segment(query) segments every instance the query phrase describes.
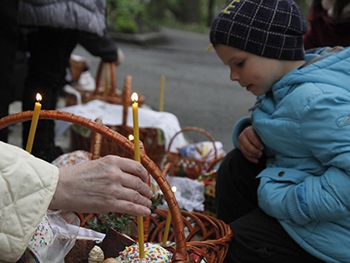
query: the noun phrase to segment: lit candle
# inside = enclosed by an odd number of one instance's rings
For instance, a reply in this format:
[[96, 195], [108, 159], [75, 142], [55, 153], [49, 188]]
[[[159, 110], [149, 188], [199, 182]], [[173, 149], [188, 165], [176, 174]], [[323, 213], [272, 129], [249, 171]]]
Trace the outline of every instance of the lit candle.
[[134, 159], [139, 162], [140, 162], [140, 153], [139, 136], [138, 117], [138, 96], [136, 92], [134, 92], [131, 97], [131, 99], [133, 102], [132, 106], [133, 114], [133, 127], [134, 145]]
[[38, 121], [41, 108], [41, 104], [40, 101], [42, 100], [42, 96], [38, 93], [36, 94], [36, 98], [37, 102], [35, 104], [32, 120], [29, 133], [27, 142], [26, 147], [26, 151], [30, 153], [31, 153], [33, 145], [34, 139]]
[[[163, 246], [166, 246], [169, 234], [171, 221], [171, 213], [169, 209], [168, 212], [166, 221], [164, 234], [163, 239]], [[177, 190], [176, 186], [174, 186], [173, 188], [172, 186], [172, 191], [175, 193]]]
[[161, 77], [160, 93], [159, 109], [159, 111], [163, 111], [164, 107], [164, 91], [165, 81], [165, 77], [163, 74]]
[[[133, 116], [133, 127], [134, 147], [134, 159], [139, 162], [140, 162], [140, 154], [139, 137], [138, 116], [138, 105], [137, 100], [138, 102], [138, 97], [137, 93], [134, 92], [131, 97], [131, 99], [133, 102], [132, 106]], [[139, 216], [137, 217], [138, 227], [138, 232], [139, 252], [139, 258], [142, 259], [144, 258], [144, 232], [143, 221], [143, 217]]]

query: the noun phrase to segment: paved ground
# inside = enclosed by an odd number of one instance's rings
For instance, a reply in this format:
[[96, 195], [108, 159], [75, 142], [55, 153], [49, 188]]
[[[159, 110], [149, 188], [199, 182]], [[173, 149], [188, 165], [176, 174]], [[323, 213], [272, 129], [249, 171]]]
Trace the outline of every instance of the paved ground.
[[[248, 114], [248, 110], [254, 102], [255, 98], [243, 88], [229, 80], [229, 70], [217, 57], [214, 51], [206, 52], [205, 50], [209, 43], [208, 36], [199, 34], [167, 29], [163, 29], [162, 33], [165, 38], [159, 44], [140, 45], [132, 43], [119, 42], [118, 44], [125, 54], [126, 60], [117, 70], [117, 88], [122, 88], [125, 76], [130, 74], [133, 78], [133, 90], [137, 91], [146, 96], [146, 104], [152, 108], [157, 110], [159, 106], [159, 91], [161, 74], [165, 76], [165, 89], [164, 110], [173, 113], [178, 117], [181, 127], [190, 126], [200, 127], [211, 133], [215, 139], [222, 142], [226, 151], [232, 149], [231, 133], [234, 124], [239, 118]], [[85, 56], [90, 60], [91, 71], [94, 76], [99, 59], [90, 55], [82, 48], [78, 46], [73, 53]], [[16, 124], [10, 136], [10, 142], [20, 146], [20, 127]], [[69, 140], [65, 137], [59, 139], [58, 144], [68, 147]], [[16, 112], [20, 110], [20, 104], [16, 101], [11, 107], [11, 112]], [[64, 106], [61, 99], [59, 107]], [[191, 137], [196, 135], [187, 134]]]

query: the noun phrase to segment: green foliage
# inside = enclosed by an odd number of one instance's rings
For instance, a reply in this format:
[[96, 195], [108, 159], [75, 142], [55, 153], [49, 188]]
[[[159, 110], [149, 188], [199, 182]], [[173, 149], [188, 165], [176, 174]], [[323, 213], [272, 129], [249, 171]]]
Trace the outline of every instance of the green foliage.
[[[198, 9], [187, 12], [185, 12], [192, 16], [194, 11], [199, 11], [199, 21], [196, 23], [183, 23], [179, 22], [184, 14], [184, 9], [183, 0], [107, 0], [108, 7], [107, 16], [107, 24], [117, 32], [134, 34], [135, 33], [145, 33], [158, 30], [159, 26], [172, 28], [207, 34], [209, 29], [208, 28], [208, 8], [209, 0], [200, 0]], [[216, 16], [222, 8], [228, 1], [226, 0], [215, 0], [211, 16]], [[306, 17], [311, 0], [296, 0], [296, 2], [301, 8]]]
[[155, 209], [157, 209], [158, 205], [162, 204], [164, 200], [164, 196], [160, 194], [158, 194], [151, 197], [151, 199], [152, 203], [151, 208], [152, 213]]
[[[100, 214], [101, 217], [86, 221], [86, 226], [91, 229], [97, 231], [101, 233], [106, 233], [109, 228], [112, 228], [123, 234], [131, 236], [131, 229], [130, 227], [131, 223], [136, 223], [135, 217], [127, 214], [106, 213], [104, 214]], [[151, 211], [154, 211], [158, 205], [162, 203], [164, 199], [163, 195], [157, 194], [159, 195], [152, 196], [151, 199], [152, 203], [151, 207]]]
[[93, 230], [97, 231], [101, 233], [106, 233], [109, 228], [113, 228], [119, 232], [130, 236], [130, 225], [134, 220], [134, 218], [126, 214], [117, 215], [114, 213], [110, 213], [108, 214], [102, 214], [101, 213], [100, 218], [96, 218], [93, 220], [87, 220], [86, 223], [87, 227]]
[[107, 16], [107, 21], [108, 25], [118, 32], [127, 33], [137, 33], [139, 30], [137, 22], [141, 20], [146, 20], [145, 4], [143, 0], [107, 0], [108, 7]]

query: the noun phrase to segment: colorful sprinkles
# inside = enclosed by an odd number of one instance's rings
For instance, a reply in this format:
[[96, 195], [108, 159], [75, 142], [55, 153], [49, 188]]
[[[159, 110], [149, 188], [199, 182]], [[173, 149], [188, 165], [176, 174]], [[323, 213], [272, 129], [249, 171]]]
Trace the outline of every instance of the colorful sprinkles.
[[124, 250], [120, 252], [118, 257], [116, 259], [120, 261], [121, 262], [133, 263], [142, 262], [156, 262], [167, 263], [171, 262], [172, 254], [172, 253], [167, 250], [160, 245], [161, 244], [145, 243], [145, 250], [144, 258], [140, 262], [139, 255], [139, 249], [138, 244], [134, 244], [130, 246], [127, 246]]

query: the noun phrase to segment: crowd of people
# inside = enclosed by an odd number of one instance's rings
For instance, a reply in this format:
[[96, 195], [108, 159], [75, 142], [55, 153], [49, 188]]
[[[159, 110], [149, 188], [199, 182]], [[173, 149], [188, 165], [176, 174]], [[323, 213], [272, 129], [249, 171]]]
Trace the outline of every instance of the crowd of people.
[[[217, 217], [231, 226], [233, 235], [225, 262], [350, 262], [350, 253], [347, 247], [350, 236], [350, 201], [348, 197], [350, 166], [349, 158], [350, 142], [349, 132], [350, 64], [350, 31], [346, 30], [350, 22], [350, 0], [313, 0], [308, 18], [309, 25], [300, 9], [293, 0], [236, 0], [228, 2], [213, 21], [210, 31], [210, 40], [220, 60], [230, 68], [230, 78], [258, 97], [250, 117], [240, 119], [233, 131], [234, 149], [226, 156], [220, 166], [216, 183]], [[146, 216], [150, 214], [152, 192], [147, 184], [147, 172], [139, 162], [115, 156], [108, 156], [76, 166], [59, 168], [49, 163], [63, 152], [54, 143], [54, 122], [42, 120], [39, 124], [32, 154], [7, 143], [8, 131], [4, 128], [0, 133], [0, 193], [1, 197], [0, 220], [3, 226], [0, 231], [0, 260], [14, 262], [19, 259], [47, 209], [59, 209], [84, 212], [124, 212], [134, 215]], [[14, 94], [14, 65], [17, 51], [23, 49], [28, 55], [28, 68], [23, 89], [22, 102], [23, 110], [32, 110], [37, 92], [43, 94], [43, 109], [55, 109], [58, 96], [63, 86], [70, 55], [78, 43], [107, 63], [121, 60], [116, 44], [105, 32], [106, 0], [76, 1], [61, 1], [49, 6], [50, 1], [42, 0], [43, 5], [35, 5], [33, 0], [2, 0], [0, 4], [0, 56], [2, 60], [0, 81], [2, 89], [0, 117], [8, 115], [8, 107], [18, 94]], [[30, 123], [23, 123], [23, 145], [25, 146]], [[73, 11], [80, 16], [71, 16], [69, 11]]]

